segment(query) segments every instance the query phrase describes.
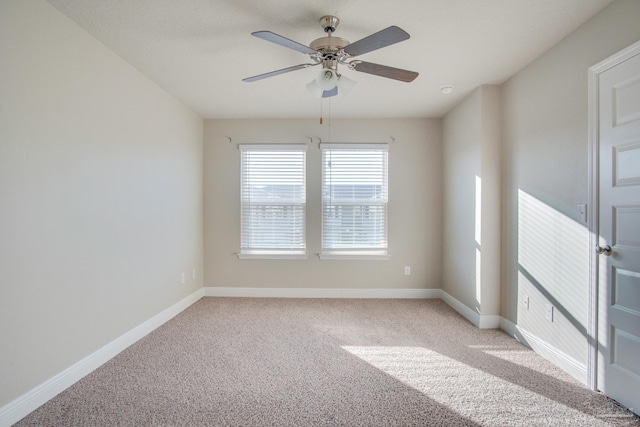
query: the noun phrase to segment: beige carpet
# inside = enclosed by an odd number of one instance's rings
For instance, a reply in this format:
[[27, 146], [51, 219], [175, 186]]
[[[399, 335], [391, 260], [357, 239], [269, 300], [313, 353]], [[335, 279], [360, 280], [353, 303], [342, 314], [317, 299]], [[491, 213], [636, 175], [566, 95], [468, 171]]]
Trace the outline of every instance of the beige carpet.
[[586, 426], [640, 425], [639, 420], [607, 398], [591, 391], [499, 330], [478, 330], [440, 300], [387, 300], [204, 298], [21, 421], [18, 426], [145, 426], [149, 425], [274, 426], [533, 426], [537, 425]]

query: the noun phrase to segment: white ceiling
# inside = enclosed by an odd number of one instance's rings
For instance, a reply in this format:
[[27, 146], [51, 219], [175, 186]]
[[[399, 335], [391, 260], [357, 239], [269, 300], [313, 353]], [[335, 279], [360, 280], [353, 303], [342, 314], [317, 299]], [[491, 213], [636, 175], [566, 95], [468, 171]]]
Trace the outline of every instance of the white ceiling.
[[[325, 113], [331, 107], [331, 117], [441, 117], [480, 84], [500, 84], [548, 49], [613, 0], [606, 0], [278, 0], [47, 0], [54, 6], [164, 89], [206, 118], [288, 118], [319, 117], [322, 102]], [[420, 72], [419, 77], [411, 84], [343, 69], [338, 70], [359, 83], [351, 93], [322, 101], [310, 95], [304, 86], [317, 75], [318, 68], [304, 69], [251, 83], [241, 82], [243, 78], [295, 65], [309, 62], [306, 55], [251, 36], [252, 31], [269, 30], [306, 45], [325, 34], [318, 21], [322, 15], [338, 16], [341, 22], [335, 34], [352, 42], [392, 25], [399, 26], [411, 35], [410, 39], [358, 57], [362, 60]], [[447, 83], [456, 86], [453, 94], [443, 95], [439, 88]]]

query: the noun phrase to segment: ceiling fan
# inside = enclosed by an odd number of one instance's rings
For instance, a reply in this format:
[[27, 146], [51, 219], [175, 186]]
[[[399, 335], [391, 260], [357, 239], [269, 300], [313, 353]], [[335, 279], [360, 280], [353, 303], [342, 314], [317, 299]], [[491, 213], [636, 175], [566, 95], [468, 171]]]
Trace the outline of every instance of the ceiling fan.
[[328, 36], [314, 40], [307, 46], [277, 34], [270, 31], [262, 31], [252, 32], [253, 36], [272, 42], [308, 55], [313, 62], [298, 65], [246, 78], [242, 81], [251, 82], [302, 69], [322, 65], [322, 69], [316, 78], [307, 87], [311, 92], [319, 97], [329, 97], [337, 95], [339, 91], [344, 95], [354, 86], [355, 82], [338, 73], [338, 65], [343, 65], [352, 70], [410, 83], [418, 76], [417, 72], [405, 70], [358, 60], [352, 58], [411, 38], [408, 33], [396, 26], [392, 26], [352, 43], [342, 38], [333, 36], [339, 23], [339, 19], [334, 16], [323, 16], [320, 20], [320, 24]]

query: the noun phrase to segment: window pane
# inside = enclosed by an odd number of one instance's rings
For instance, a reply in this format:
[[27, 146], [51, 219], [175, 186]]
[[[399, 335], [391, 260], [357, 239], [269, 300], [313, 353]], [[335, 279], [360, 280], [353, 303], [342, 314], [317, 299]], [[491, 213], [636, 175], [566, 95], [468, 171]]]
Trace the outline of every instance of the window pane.
[[262, 148], [254, 146], [241, 146], [241, 250], [260, 249], [289, 249], [302, 250], [306, 249], [305, 234], [306, 200], [305, 177], [305, 145], [301, 148], [279, 147]]
[[332, 145], [332, 149], [323, 149], [323, 177], [322, 182], [323, 204], [323, 249], [353, 249], [357, 250], [370, 249], [387, 249], [387, 175], [388, 153], [386, 148], [359, 148], [339, 149]]

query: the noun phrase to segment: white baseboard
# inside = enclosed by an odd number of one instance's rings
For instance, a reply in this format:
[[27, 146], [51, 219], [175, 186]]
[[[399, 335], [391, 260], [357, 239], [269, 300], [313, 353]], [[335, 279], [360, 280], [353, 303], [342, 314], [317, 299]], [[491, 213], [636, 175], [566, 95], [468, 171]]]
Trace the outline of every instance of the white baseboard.
[[500, 329], [518, 341], [522, 343], [521, 337], [517, 330], [517, 329], [516, 325], [512, 322], [505, 318], [501, 317], [500, 320]]
[[524, 343], [537, 353], [553, 363], [582, 383], [587, 385], [587, 369], [586, 364], [581, 363], [572, 357], [566, 354], [545, 341], [532, 334], [516, 325], [517, 330], [521, 338], [519, 340]]
[[54, 397], [111, 359], [131, 345], [157, 328], [203, 297], [203, 290], [201, 289], [192, 294], [144, 322], [131, 330], [53, 377], [16, 399], [0, 408], [0, 427], [9, 426], [17, 422]]
[[587, 368], [586, 364], [580, 362], [533, 334], [520, 327], [507, 319], [502, 318], [500, 324], [500, 328], [515, 339], [533, 350], [569, 374], [577, 380], [586, 385], [587, 383]]
[[441, 294], [441, 299], [445, 301], [450, 306], [469, 321], [477, 327], [481, 329], [495, 329], [500, 327], [500, 321], [501, 317], [498, 315], [482, 315], [471, 309], [443, 290], [440, 290]]
[[394, 299], [431, 299], [440, 298], [440, 289], [351, 289], [329, 288], [268, 288], [204, 287], [204, 296], [215, 297], [266, 297], [289, 298], [362, 298], [379, 299], [383, 298]]
[[480, 329], [486, 328], [488, 329], [499, 328], [515, 339], [533, 350], [563, 370], [582, 383], [587, 385], [587, 369], [586, 365], [581, 363], [540, 338], [534, 335], [508, 320], [500, 316], [495, 316], [491, 315], [485, 316], [480, 315], [444, 291], [441, 290], [442, 294], [441, 298], [456, 311]]
[[500, 329], [500, 324], [501, 316], [497, 315], [481, 315], [478, 327], [481, 329]]

